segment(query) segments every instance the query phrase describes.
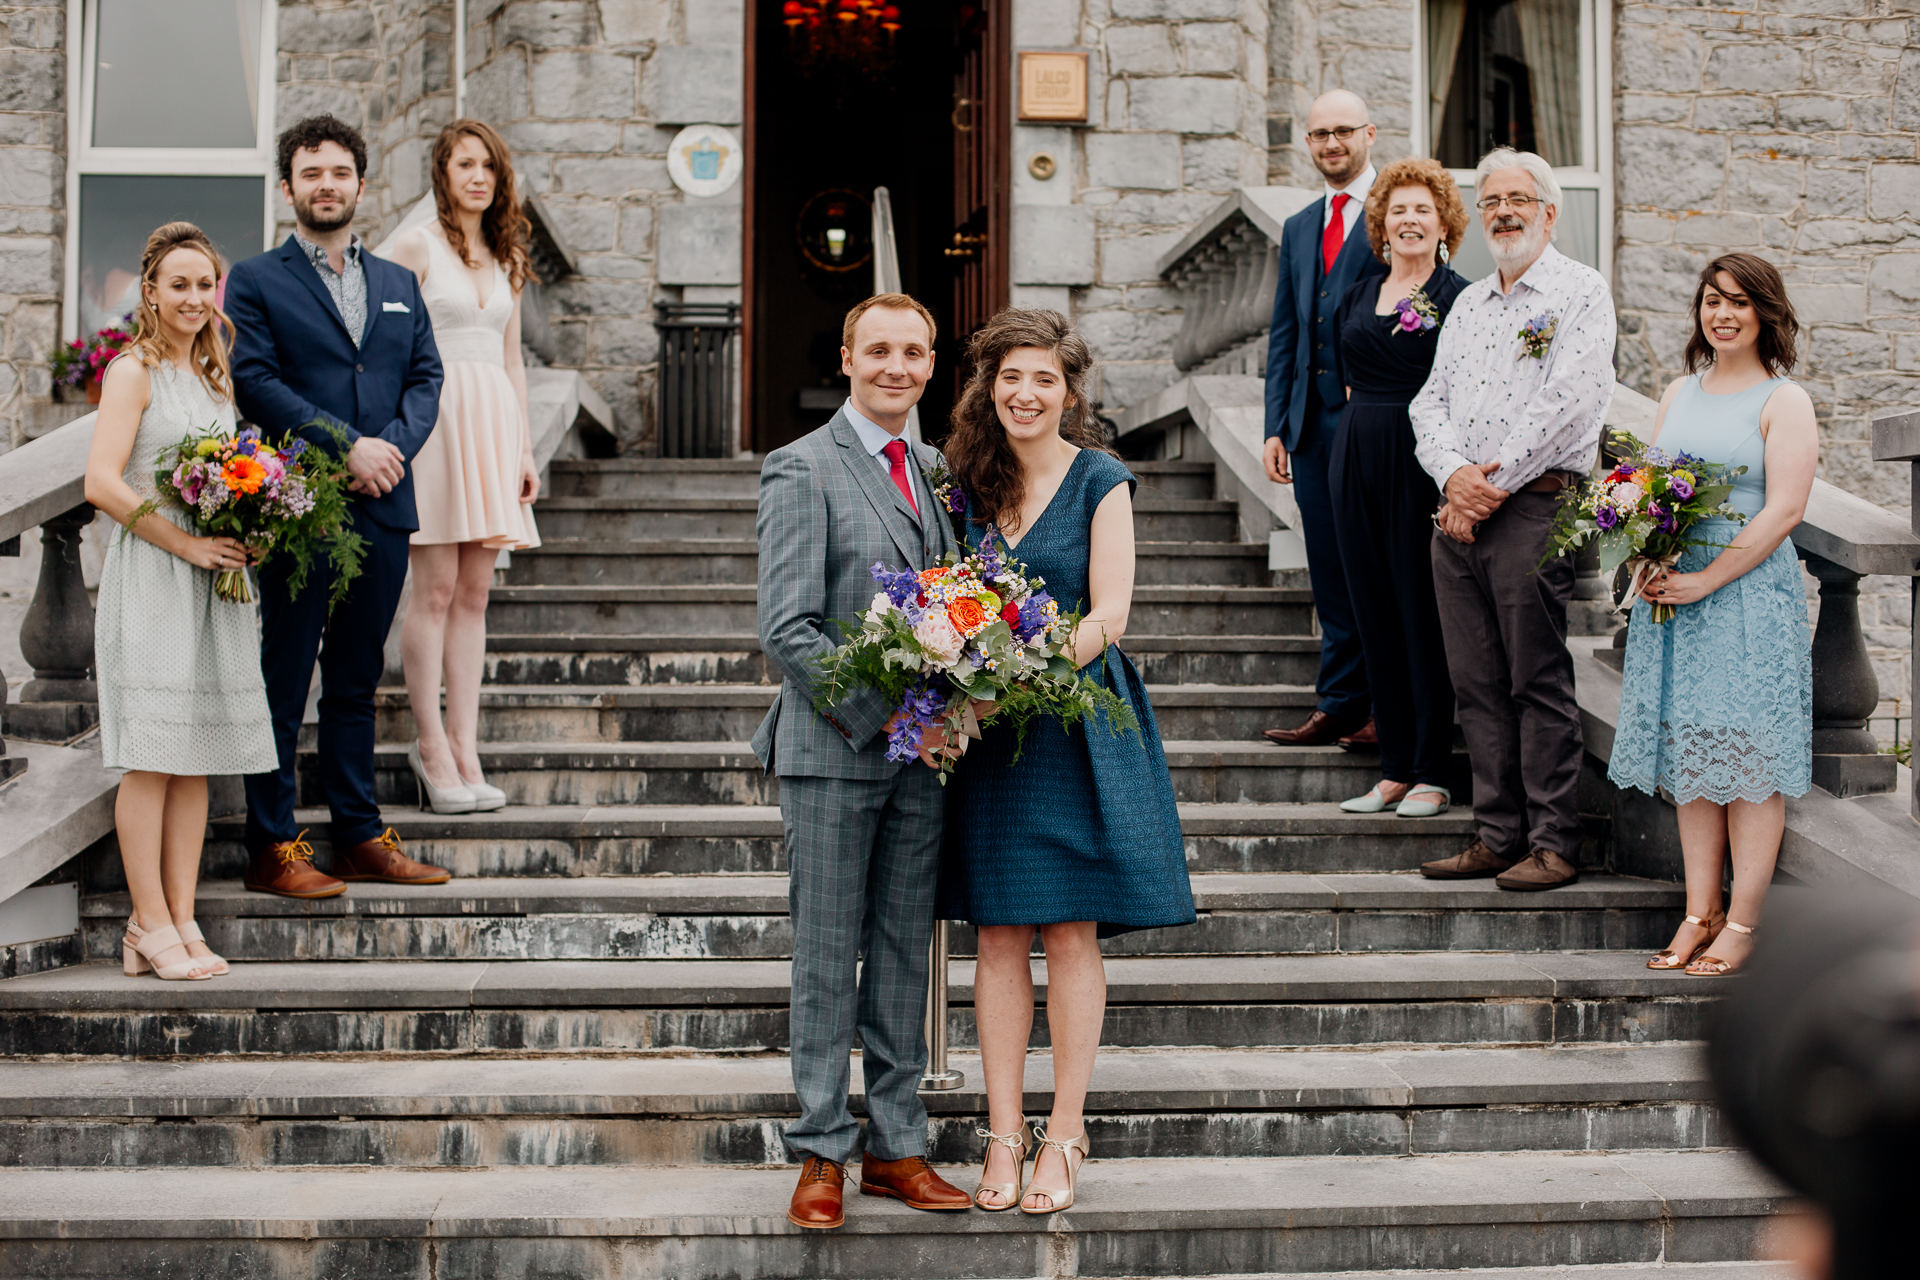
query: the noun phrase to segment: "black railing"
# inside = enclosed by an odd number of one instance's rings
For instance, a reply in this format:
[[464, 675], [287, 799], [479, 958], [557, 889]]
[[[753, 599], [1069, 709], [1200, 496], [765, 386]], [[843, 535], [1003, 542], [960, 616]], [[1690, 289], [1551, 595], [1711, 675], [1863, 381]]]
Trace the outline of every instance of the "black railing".
[[737, 442], [733, 410], [733, 356], [735, 336], [740, 328], [740, 303], [655, 303], [660, 345], [658, 412], [660, 456], [684, 458], [722, 458], [735, 456]]

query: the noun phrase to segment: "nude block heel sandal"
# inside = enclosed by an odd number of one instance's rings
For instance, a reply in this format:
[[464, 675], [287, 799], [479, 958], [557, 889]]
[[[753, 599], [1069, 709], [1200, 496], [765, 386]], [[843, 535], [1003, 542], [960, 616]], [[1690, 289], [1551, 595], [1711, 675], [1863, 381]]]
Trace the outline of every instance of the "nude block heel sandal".
[[[1059, 1140], [1046, 1136], [1044, 1130], [1035, 1130], [1041, 1147], [1050, 1147], [1060, 1152], [1067, 1169], [1068, 1183], [1062, 1199], [1062, 1192], [1029, 1182], [1021, 1196], [1021, 1211], [1033, 1217], [1063, 1211], [1072, 1207], [1075, 1200], [1078, 1170], [1090, 1157], [1090, 1143], [1084, 1131], [1073, 1139]], [[1052, 1202], [1051, 1207], [1044, 1209], [1030, 1209], [1024, 1203], [1027, 1197], [1035, 1194], [1046, 1196]], [[1070, 1152], [1078, 1149], [1083, 1159], [1077, 1164], [1072, 1160]], [[1038, 1175], [1039, 1159], [1037, 1155], [1034, 1162], [1036, 1180]]]
[[123, 941], [123, 971], [126, 976], [139, 976], [150, 971], [163, 980], [206, 980], [213, 976], [210, 972], [195, 972], [207, 968], [207, 962], [190, 957], [185, 962], [168, 965], [158, 965], [153, 958], [171, 949], [185, 947], [178, 931], [172, 924], [153, 931], [142, 930], [134, 920], [129, 919]]
[[[230, 967], [225, 959], [217, 954], [211, 954], [205, 957], [196, 957], [196, 962], [210, 969], [211, 976], [224, 976], [230, 972]], [[196, 921], [189, 920], [177, 926], [182, 941], [189, 944], [199, 942], [205, 945], [206, 940]]]
[[1683, 917], [1685, 923], [1693, 924], [1706, 930], [1707, 938], [1695, 947], [1689, 955], [1683, 958], [1673, 949], [1662, 950], [1647, 962], [1648, 970], [1667, 971], [1683, 969], [1712, 945], [1724, 923], [1724, 913], [1716, 913], [1708, 918], [1703, 918], [1689, 914]]
[[[1689, 976], [1723, 976], [1736, 971], [1739, 966], [1709, 954], [1701, 955], [1687, 966], [1684, 971]], [[1750, 927], [1727, 919], [1723, 928], [1743, 935], [1752, 936], [1758, 927]]]
[[[983, 1158], [982, 1175], [973, 1198], [975, 1205], [984, 1211], [995, 1212], [1013, 1208], [1019, 1201], [1017, 1193], [1022, 1183], [1027, 1156], [1031, 1149], [1031, 1128], [1023, 1118], [1019, 1126], [1010, 1134], [996, 1134], [984, 1127], [977, 1129], [976, 1134], [989, 1140], [987, 1153], [990, 1158], [993, 1144], [1003, 1145], [1013, 1151], [1016, 1161], [1015, 1177], [1011, 1182], [993, 1183], [985, 1181], [987, 1159]], [[997, 1193], [1003, 1203], [987, 1204], [980, 1199], [981, 1195], [990, 1192]]]

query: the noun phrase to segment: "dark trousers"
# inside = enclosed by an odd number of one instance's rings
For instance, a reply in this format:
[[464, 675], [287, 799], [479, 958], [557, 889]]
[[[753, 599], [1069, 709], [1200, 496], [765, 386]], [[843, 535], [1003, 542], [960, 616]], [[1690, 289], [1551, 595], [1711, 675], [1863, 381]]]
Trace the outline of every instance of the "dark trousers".
[[292, 562], [281, 556], [261, 570], [262, 666], [280, 764], [275, 772], [250, 775], [244, 780], [247, 800], [246, 844], [250, 854], [297, 837], [295, 771], [297, 743], [317, 656], [321, 672], [317, 752], [321, 783], [330, 811], [330, 840], [337, 849], [375, 838], [384, 829], [375, 795], [375, 695], [384, 667], [384, 647], [404, 585], [408, 563], [409, 532], [385, 527], [365, 517], [355, 505], [353, 526], [368, 543], [361, 573], [329, 618], [327, 608], [332, 578], [330, 564], [316, 557], [300, 595], [290, 596], [286, 585]]
[[868, 1118], [865, 1149], [882, 1161], [925, 1154], [927, 1112], [918, 1092], [928, 1055], [923, 1026], [945, 800], [938, 774], [913, 760], [887, 779], [781, 776], [779, 793], [789, 865], [789, 896], [793, 938], [790, 1029], [791, 1069], [801, 1113], [783, 1135], [794, 1159], [814, 1154], [844, 1165], [859, 1147], [860, 1128], [849, 1110], [850, 1052], [859, 1035]]
[[1336, 439], [1330, 477], [1339, 548], [1370, 685], [1384, 779], [1395, 782], [1449, 785], [1454, 697], [1436, 598], [1431, 554], [1432, 514], [1439, 503], [1436, 486], [1414, 457], [1414, 441], [1403, 406], [1357, 405], [1351, 407]]
[[1371, 711], [1368, 677], [1340, 553], [1329, 473], [1339, 413], [1324, 411], [1316, 397], [1309, 397], [1308, 420], [1297, 449], [1289, 453], [1295, 500], [1301, 515], [1301, 533], [1307, 548], [1309, 578], [1321, 634], [1321, 657], [1316, 689], [1320, 698], [1318, 709], [1335, 719], [1364, 719]]
[[1498, 856], [1518, 858], [1539, 847], [1573, 859], [1580, 841], [1576, 794], [1583, 744], [1571, 659], [1566, 647], [1566, 610], [1575, 578], [1572, 556], [1539, 565], [1558, 500], [1557, 495], [1522, 491], [1514, 493], [1477, 530], [1473, 544], [1459, 544], [1436, 529], [1431, 538], [1433, 576], [1451, 675], [1471, 763], [1474, 787], [1473, 804], [1481, 840]]

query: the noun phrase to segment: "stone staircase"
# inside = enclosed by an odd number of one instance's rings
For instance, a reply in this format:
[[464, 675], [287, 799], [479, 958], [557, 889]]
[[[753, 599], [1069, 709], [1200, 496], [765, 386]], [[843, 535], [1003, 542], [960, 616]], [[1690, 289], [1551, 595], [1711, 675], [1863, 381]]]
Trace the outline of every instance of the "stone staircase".
[[[755, 635], [753, 462], [554, 462], [538, 551], [515, 556], [492, 605], [482, 756], [514, 806], [495, 814], [441, 817], [419, 812], [401, 753], [413, 730], [403, 690], [380, 695], [381, 789], [392, 823], [417, 855], [455, 870], [453, 883], [422, 890], [355, 884], [344, 897], [309, 904], [242, 892], [238, 821], [214, 822], [198, 918], [235, 973], [201, 985], [122, 978], [116, 958], [127, 903], [110, 853], [89, 867], [84, 966], [0, 982], [0, 1277], [845, 1277], [1179, 1276], [1555, 1267], [1565, 1280], [1597, 1280], [1652, 1264], [1700, 1280], [1776, 1274], [1747, 1262], [1779, 1192], [1726, 1142], [1696, 1046], [1715, 986], [1642, 968], [1682, 908], [1676, 886], [1590, 871], [1578, 886], [1535, 897], [1408, 874], [1470, 838], [1464, 810], [1430, 820], [1340, 814], [1335, 802], [1368, 786], [1375, 762], [1333, 750], [1272, 748], [1257, 730], [1305, 718], [1316, 657], [1307, 593], [1271, 586], [1264, 546], [1236, 543], [1236, 507], [1215, 499], [1211, 465], [1139, 463], [1140, 583], [1128, 647], [1151, 686], [1186, 831], [1199, 923], [1111, 943], [1109, 1020], [1088, 1111], [1093, 1150], [1078, 1208], [1059, 1216], [931, 1215], [852, 1196], [845, 1230], [809, 1235], [787, 1225], [781, 1123], [795, 1111], [786, 1064], [789, 932], [777, 793], [744, 744], [773, 694]], [[983, 1102], [971, 1006], [972, 933], [956, 927], [950, 1029], [966, 1088], [931, 1096], [934, 1159], [961, 1167], [976, 1159]], [[1051, 1063], [1042, 1053], [1029, 1070], [1030, 1114], [1045, 1114]]]

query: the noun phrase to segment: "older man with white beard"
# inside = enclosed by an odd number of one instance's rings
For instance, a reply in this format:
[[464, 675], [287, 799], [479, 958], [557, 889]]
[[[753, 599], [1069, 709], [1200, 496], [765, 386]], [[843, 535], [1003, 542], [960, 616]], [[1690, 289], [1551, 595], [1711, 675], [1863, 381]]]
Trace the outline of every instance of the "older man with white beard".
[[1501, 889], [1542, 890], [1577, 880], [1573, 858], [1579, 839], [1576, 793], [1583, 743], [1566, 634], [1566, 609], [1575, 574], [1570, 558], [1540, 564], [1561, 491], [1592, 468], [1613, 382], [1614, 310], [1604, 278], [1551, 246], [1562, 195], [1551, 168], [1539, 155], [1498, 148], [1477, 166], [1476, 203], [1497, 271], [1461, 292], [1440, 335], [1433, 374], [1410, 408], [1418, 460], [1444, 491], [1432, 545], [1437, 602], [1473, 775], [1477, 837], [1461, 854], [1421, 867], [1430, 879], [1495, 878]]

